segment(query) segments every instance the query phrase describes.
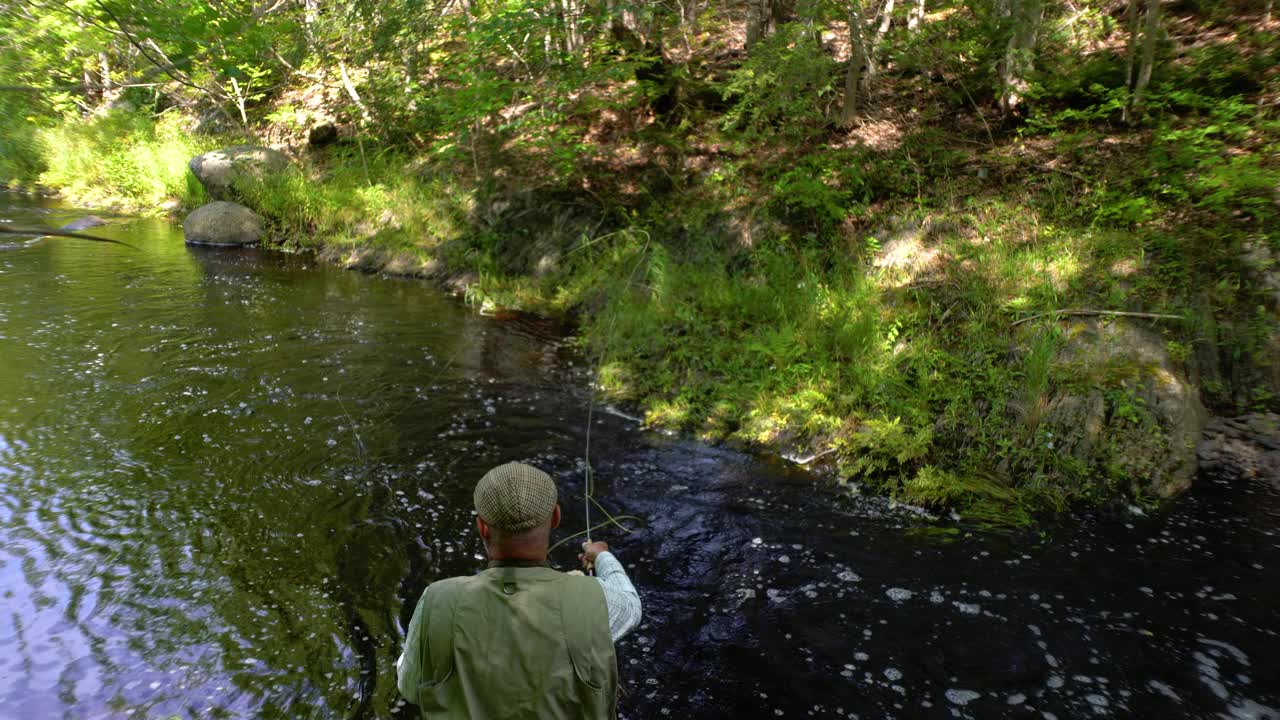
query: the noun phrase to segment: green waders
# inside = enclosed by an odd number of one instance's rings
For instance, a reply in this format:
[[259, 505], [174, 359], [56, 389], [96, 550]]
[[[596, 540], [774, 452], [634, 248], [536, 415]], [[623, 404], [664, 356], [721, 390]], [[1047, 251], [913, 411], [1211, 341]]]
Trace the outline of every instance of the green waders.
[[428, 720], [530, 720], [534, 719], [613, 720], [616, 716], [617, 668], [603, 591], [595, 578], [567, 575], [546, 567], [496, 567], [472, 577], [451, 578], [431, 584], [420, 601], [426, 611], [416, 648], [420, 678], [417, 701]]

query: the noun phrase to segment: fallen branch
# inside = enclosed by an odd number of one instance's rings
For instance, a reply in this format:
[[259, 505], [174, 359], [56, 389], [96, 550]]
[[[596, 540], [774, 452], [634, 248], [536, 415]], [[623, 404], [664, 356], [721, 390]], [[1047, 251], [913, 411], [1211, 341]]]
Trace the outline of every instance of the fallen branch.
[[1039, 167], [1046, 170], [1059, 173], [1078, 180], [1083, 183], [1089, 183], [1088, 179], [1081, 175], [1072, 171], [1063, 169], [1047, 164], [1040, 164]]
[[1038, 314], [1014, 321], [1010, 326], [1016, 326], [1023, 323], [1050, 316], [1113, 316], [1152, 319], [1166, 319], [1187, 321], [1186, 317], [1178, 315], [1136, 312], [1083, 309], [1063, 309]]
[[16, 228], [4, 226], [0, 226], [0, 234], [25, 235], [38, 237], [51, 236], [66, 237], [120, 245], [136, 249], [136, 247], [122, 241], [51, 228]]

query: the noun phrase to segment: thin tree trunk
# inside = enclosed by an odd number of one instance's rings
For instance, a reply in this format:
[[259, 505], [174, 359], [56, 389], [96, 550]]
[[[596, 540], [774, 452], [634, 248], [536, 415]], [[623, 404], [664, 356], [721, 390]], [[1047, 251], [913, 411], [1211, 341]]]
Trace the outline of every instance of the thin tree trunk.
[[892, 22], [892, 15], [895, 5], [895, 0], [885, 0], [880, 12], [878, 25], [869, 45], [866, 50], [866, 61], [862, 81], [865, 90], [869, 90], [874, 83], [878, 76], [879, 70], [878, 62], [879, 50]]
[[363, 122], [367, 123], [371, 118], [370, 112], [359, 94], [352, 81], [345, 65], [345, 62], [339, 60], [339, 68], [341, 81], [350, 98], [360, 111]]
[[1264, 7], [1263, 20], [1262, 19], [1263, 24], [1270, 24], [1273, 10], [1273, 0], [1266, 0]]
[[923, 20], [925, 12], [925, 0], [915, 0], [908, 13], [907, 26], [908, 31], [913, 33], [918, 30]]
[[748, 0], [748, 8], [746, 35], [746, 47], [749, 51], [765, 36], [769, 19], [769, 0]]
[[1029, 77], [1034, 68], [1034, 54], [1037, 42], [1038, 32], [1044, 9], [1042, 0], [1015, 0], [1011, 4], [1011, 19], [1013, 26], [1002, 64], [1000, 104], [1002, 112], [1007, 114], [1019, 106], [1029, 85]]
[[113, 85], [110, 72], [110, 65], [108, 56], [106, 51], [99, 52], [99, 59], [101, 79], [104, 96], [113, 89]]
[[1159, 33], [1160, 13], [1160, 0], [1148, 0], [1142, 51], [1141, 62], [1133, 90], [1131, 106], [1132, 106], [1131, 118], [1135, 118], [1140, 110], [1144, 94], [1149, 84], [1153, 70], [1156, 45]]
[[861, 8], [857, 0], [853, 0], [849, 5], [848, 23], [849, 27], [850, 51], [849, 64], [845, 81], [845, 95], [841, 119], [842, 125], [847, 128], [852, 126], [857, 116], [859, 95], [863, 88], [863, 76], [869, 61], [863, 24]]
[[1126, 123], [1130, 122], [1132, 94], [1136, 81], [1135, 70], [1141, 31], [1139, 20], [1139, 8], [1140, 0], [1128, 0], [1126, 12], [1126, 23], [1129, 33], [1126, 55], [1125, 85], [1129, 95], [1122, 112], [1122, 121]]

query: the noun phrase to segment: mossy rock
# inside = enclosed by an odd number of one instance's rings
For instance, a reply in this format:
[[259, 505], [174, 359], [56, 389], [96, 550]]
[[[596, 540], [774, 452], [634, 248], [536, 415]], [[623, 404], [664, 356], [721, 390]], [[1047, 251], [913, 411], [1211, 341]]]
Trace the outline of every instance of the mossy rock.
[[1123, 486], [1135, 494], [1167, 498], [1187, 490], [1197, 469], [1196, 447], [1208, 418], [1196, 386], [1185, 377], [1167, 352], [1165, 339], [1158, 333], [1131, 321], [1074, 321], [1067, 332], [1068, 340], [1056, 359], [1060, 373], [1066, 374], [1058, 392], [1051, 397], [1039, 425], [1037, 438], [1046, 438], [1059, 461], [1057, 467], [1083, 470], [1091, 481]]
[[204, 153], [189, 160], [189, 168], [213, 200], [234, 200], [233, 186], [236, 179], [243, 176], [260, 177], [265, 174], [282, 172], [289, 166], [289, 160], [284, 154], [271, 148], [247, 145], [238, 145]]

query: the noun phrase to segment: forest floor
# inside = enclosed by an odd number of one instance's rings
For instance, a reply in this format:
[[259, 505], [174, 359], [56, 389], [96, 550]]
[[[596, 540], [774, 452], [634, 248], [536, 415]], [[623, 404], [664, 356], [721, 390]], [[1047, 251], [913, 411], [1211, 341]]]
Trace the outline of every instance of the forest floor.
[[[693, 432], [703, 438], [826, 457], [843, 479], [992, 523], [1026, 523], [1035, 511], [1136, 493], [1138, 486], [1102, 461], [1058, 456], [1037, 424], [1048, 403], [1080, 380], [1054, 361], [1070, 338], [1060, 323], [1018, 320], [1068, 307], [1168, 315], [1183, 321], [1151, 323], [1173, 361], [1196, 382], [1208, 406], [1225, 414], [1280, 407], [1274, 355], [1275, 310], [1239, 258], [1257, 243], [1280, 254], [1280, 159], [1280, 55], [1274, 27], [1242, 33], [1225, 26], [1189, 28], [1154, 83], [1143, 124], [1120, 124], [1122, 59], [1103, 48], [1070, 73], [1050, 67], [1030, 105], [1018, 117], [1000, 117], [989, 95], [939, 71], [892, 65], [852, 129], [831, 126], [834, 89], [810, 83], [781, 98], [743, 73], [744, 61], [708, 30], [658, 90], [630, 80], [555, 100], [556, 116], [539, 137], [502, 135], [498, 126], [546, 107], [507, 107], [464, 143], [430, 150], [379, 142], [379, 130], [340, 116], [343, 138], [332, 147], [308, 148], [305, 132], [343, 102], [333, 89], [299, 86], [277, 98], [250, 140], [289, 148], [296, 162], [290, 172], [238, 187], [244, 201], [267, 219], [274, 242], [290, 249], [310, 249], [353, 268], [435, 277], [483, 306], [570, 315], [579, 321], [586, 350], [601, 359], [600, 382], [611, 397], [641, 407], [649, 423]], [[192, 132], [187, 118], [112, 113], [45, 132], [42, 182], [75, 202], [169, 209], [202, 203], [204, 192], [185, 169], [188, 158], [234, 139]], [[1107, 391], [1108, 416], [1136, 412], [1125, 371], [1096, 380]], [[759, 61], [808, 78], [783, 57]]]

